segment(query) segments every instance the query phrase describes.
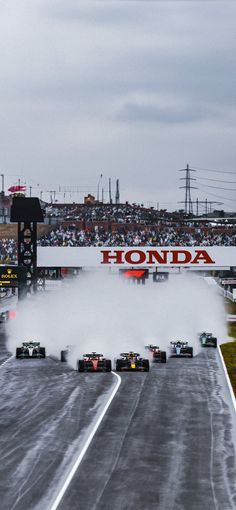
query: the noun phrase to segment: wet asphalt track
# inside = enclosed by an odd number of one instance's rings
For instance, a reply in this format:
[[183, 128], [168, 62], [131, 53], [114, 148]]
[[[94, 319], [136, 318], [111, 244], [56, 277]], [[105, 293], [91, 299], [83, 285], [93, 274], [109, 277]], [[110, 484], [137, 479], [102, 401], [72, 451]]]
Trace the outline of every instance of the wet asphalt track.
[[[236, 510], [236, 460], [235, 456], [236, 428], [227, 387], [217, 351], [213, 349], [205, 349], [192, 360], [172, 359], [165, 365], [155, 365], [149, 374], [122, 374], [122, 384], [90, 447], [60, 505], [58, 510]], [[95, 413], [102, 408], [114, 381], [112, 374], [78, 374], [64, 365], [49, 358], [45, 360], [11, 360], [0, 369], [1, 399], [0, 430], [0, 510], [48, 510], [56, 497], [64, 476], [84, 440], [88, 427], [93, 421]]]

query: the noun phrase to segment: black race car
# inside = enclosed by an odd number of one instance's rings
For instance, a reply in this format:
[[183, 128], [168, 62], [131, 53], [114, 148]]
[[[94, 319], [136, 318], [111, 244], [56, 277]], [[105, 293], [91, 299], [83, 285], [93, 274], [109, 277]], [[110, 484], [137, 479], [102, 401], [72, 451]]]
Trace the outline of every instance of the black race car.
[[139, 353], [136, 353], [132, 351], [129, 352], [120, 354], [121, 358], [117, 359], [116, 362], [116, 371], [149, 371], [149, 360], [147, 359], [142, 358]]
[[149, 345], [145, 346], [145, 349], [148, 349], [152, 354], [152, 361], [156, 363], [158, 362], [161, 363], [166, 363], [166, 351], [162, 351], [158, 346], [151, 344], [147, 344]]
[[173, 341], [171, 342], [170, 343], [170, 357], [185, 357], [192, 358], [193, 356], [193, 347], [188, 346], [188, 342], [178, 341]]
[[199, 339], [203, 347], [212, 347], [216, 348], [217, 346], [217, 338], [212, 335], [212, 333], [202, 332], [203, 333], [199, 334]]
[[46, 352], [45, 347], [41, 347], [39, 342], [29, 341], [31, 342], [23, 342], [21, 347], [17, 347], [16, 350], [16, 358], [22, 358], [20, 359], [27, 358], [45, 358], [46, 356]]
[[107, 359], [102, 355], [104, 354], [99, 354], [95, 352], [91, 352], [93, 353], [84, 354], [82, 359], [78, 360], [78, 371], [81, 372], [111, 372], [112, 367], [111, 366], [111, 360]]

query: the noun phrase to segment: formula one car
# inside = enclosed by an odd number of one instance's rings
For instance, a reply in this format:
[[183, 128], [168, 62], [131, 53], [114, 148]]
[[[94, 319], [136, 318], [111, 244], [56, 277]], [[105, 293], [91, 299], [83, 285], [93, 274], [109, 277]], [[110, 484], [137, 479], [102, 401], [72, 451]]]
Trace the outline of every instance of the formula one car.
[[78, 360], [78, 371], [81, 372], [111, 372], [111, 360], [107, 359], [102, 355], [104, 354], [99, 354], [95, 352], [91, 352], [93, 353], [85, 354], [83, 355], [83, 359]]
[[28, 342], [24, 342], [22, 343], [22, 347], [17, 347], [16, 350], [16, 358], [45, 358], [46, 356], [46, 352], [45, 347], [41, 347], [39, 342], [30, 341]]
[[149, 371], [149, 360], [147, 359], [142, 358], [139, 353], [136, 353], [132, 351], [129, 352], [120, 354], [121, 358], [117, 359], [116, 362], [116, 371]]
[[170, 357], [187, 357], [192, 358], [193, 356], [193, 348], [188, 345], [188, 342], [178, 341], [174, 341], [170, 342]]
[[154, 345], [152, 344], [147, 344], [149, 345], [145, 346], [145, 349], [147, 349], [152, 353], [152, 357], [153, 357], [152, 361], [156, 363], [158, 362], [162, 363], [166, 363], [166, 352], [161, 350], [160, 350], [159, 346]]
[[213, 337], [212, 333], [202, 332], [203, 333], [199, 334], [199, 339], [203, 347], [212, 347], [216, 348], [217, 346], [217, 338], [215, 337]]

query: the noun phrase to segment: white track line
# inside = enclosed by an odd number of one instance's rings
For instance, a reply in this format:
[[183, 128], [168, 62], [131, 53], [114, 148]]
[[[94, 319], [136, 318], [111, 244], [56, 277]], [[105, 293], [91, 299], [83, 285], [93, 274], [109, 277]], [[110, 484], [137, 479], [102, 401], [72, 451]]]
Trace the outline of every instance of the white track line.
[[225, 363], [220, 346], [219, 345], [217, 346], [218, 350], [221, 360], [222, 364], [226, 379], [229, 389], [233, 404], [233, 406], [236, 413], [236, 400], [233, 389], [231, 383], [228, 373]]
[[0, 369], [2, 367], [12, 359], [16, 356], [12, 355], [10, 357], [1, 364], [0, 365]]
[[116, 394], [121, 383], [121, 378], [119, 375], [112, 371], [112, 374], [116, 376], [117, 380], [117, 383], [108, 400], [95, 425], [92, 430], [89, 436], [84, 445], [82, 450], [77, 459], [66, 479], [59, 493], [54, 502], [50, 508], [50, 510], [56, 510], [58, 507], [63, 497], [73, 478], [79, 466], [82, 461], [93, 438], [96, 433], [98, 428], [102, 421], [110, 405]]

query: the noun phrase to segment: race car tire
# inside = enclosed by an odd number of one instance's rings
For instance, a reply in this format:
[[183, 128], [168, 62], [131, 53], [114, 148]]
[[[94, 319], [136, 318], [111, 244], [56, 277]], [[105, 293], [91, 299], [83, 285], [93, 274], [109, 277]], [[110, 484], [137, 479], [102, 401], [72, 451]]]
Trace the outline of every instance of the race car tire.
[[106, 372], [111, 372], [112, 368], [111, 364], [111, 360], [106, 360]]
[[40, 355], [44, 358], [46, 357], [46, 351], [45, 347], [40, 347], [39, 350]]
[[83, 372], [85, 371], [84, 360], [79, 360], [78, 363], [78, 372]]
[[193, 358], [193, 349], [191, 346], [188, 350], [189, 353], [191, 358]]
[[214, 341], [214, 348], [217, 348], [217, 337]]
[[20, 358], [21, 352], [22, 354], [22, 349], [20, 348], [16, 348], [16, 358]]
[[61, 353], [61, 358], [60, 356], [61, 362], [66, 362], [67, 360], [67, 352], [66, 350], [62, 350]]
[[144, 371], [149, 371], [149, 360], [143, 360], [143, 365]]
[[121, 362], [122, 361], [118, 360], [116, 362], [116, 371], [121, 371]]
[[161, 353], [161, 363], [166, 363], [166, 352], [164, 351], [162, 352]]
[[39, 350], [40, 355], [44, 358], [46, 357], [46, 351], [45, 347], [40, 347]]

